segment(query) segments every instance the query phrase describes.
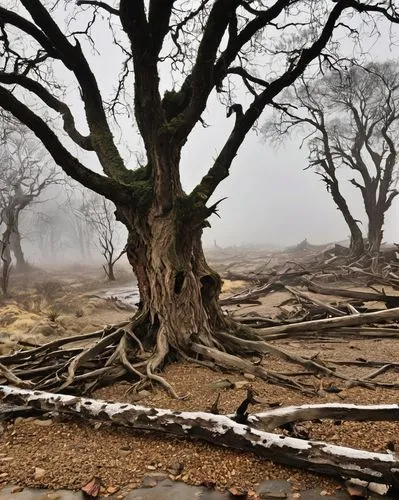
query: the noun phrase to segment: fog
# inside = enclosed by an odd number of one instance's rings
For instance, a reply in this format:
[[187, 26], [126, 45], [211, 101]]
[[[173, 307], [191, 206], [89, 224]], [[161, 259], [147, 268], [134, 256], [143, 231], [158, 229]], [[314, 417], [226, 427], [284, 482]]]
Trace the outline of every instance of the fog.
[[[216, 242], [218, 246], [271, 244], [279, 246], [292, 245], [306, 238], [314, 244], [344, 240], [349, 233], [345, 223], [319, 177], [310, 170], [304, 171], [307, 166], [307, 147], [301, 149], [299, 137], [288, 140], [280, 149], [275, 149], [264, 141], [260, 133], [252, 131], [248, 135], [231, 167], [230, 175], [219, 187], [212, 201], [227, 197], [219, 206], [219, 217], [211, 216], [211, 228], [204, 230], [204, 246], [211, 246]], [[213, 94], [203, 118], [207, 125], [206, 129], [198, 124], [183, 151], [181, 175], [183, 186], [188, 191], [192, 189], [210, 167], [231, 130], [234, 118], [227, 119], [225, 109]], [[115, 79], [119, 71], [121, 59], [118, 47], [110, 45], [108, 36], [104, 36], [107, 25], [99, 23], [94, 35], [99, 35], [96, 54], [93, 50], [88, 57], [92, 65], [103, 93], [108, 96], [116, 85]], [[118, 117], [114, 130], [116, 137], [121, 137], [128, 142], [121, 146], [132, 167], [136, 166], [135, 151], [142, 155], [142, 146], [131, 118], [123, 114]], [[396, 49], [386, 35], [369, 42], [366, 59], [394, 58]], [[82, 105], [77, 92], [76, 83], [72, 83], [67, 73], [57, 73], [68, 87], [67, 101], [76, 116], [80, 130], [84, 131], [84, 125]], [[386, 220], [384, 239], [391, 242], [399, 241], [398, 226], [399, 204], [395, 201]], [[354, 217], [362, 221], [365, 230], [365, 216], [361, 201], [356, 190], [347, 185], [344, 191], [349, 199]], [[42, 201], [49, 197], [54, 201], [46, 208], [44, 202], [40, 207], [41, 211], [53, 211], [63, 203], [63, 186], [57, 192], [53, 190], [43, 194]], [[28, 252], [28, 259], [35, 261], [41, 258], [36, 250], [32, 231], [26, 231], [24, 244]], [[61, 254], [63, 259], [75, 258], [79, 253], [71, 244], [58, 242], [65, 247]], [[89, 167], [99, 171], [97, 162], [93, 155], [80, 153], [79, 158]], [[28, 229], [40, 210], [35, 208], [24, 215], [24, 227]], [[343, 43], [344, 52], [353, 53], [351, 43]], [[90, 251], [96, 255], [96, 244], [91, 236]], [[266, 119], [266, 113], [258, 123], [259, 129]], [[341, 175], [343, 179], [350, 175], [343, 171]], [[165, 71], [161, 76], [171, 81]], [[121, 235], [124, 230], [118, 229]]]

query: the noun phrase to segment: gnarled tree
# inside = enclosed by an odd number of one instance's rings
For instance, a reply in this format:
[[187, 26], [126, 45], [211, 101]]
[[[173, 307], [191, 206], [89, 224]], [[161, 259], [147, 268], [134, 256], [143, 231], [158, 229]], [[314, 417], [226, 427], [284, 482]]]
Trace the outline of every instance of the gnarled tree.
[[20, 224], [20, 217], [22, 212], [39, 198], [45, 188], [59, 181], [59, 174], [55, 170], [55, 165], [50, 165], [49, 161], [45, 159], [46, 153], [40, 143], [29, 129], [17, 122], [3, 122], [3, 136], [0, 146], [0, 228], [2, 228], [1, 250], [2, 266], [2, 276], [1, 285], [3, 293], [7, 293], [9, 273], [11, 268], [11, 251], [14, 255], [17, 270], [23, 270], [27, 267], [21, 243]]
[[[200, 0], [193, 2], [174, 0], [121, 0], [110, 3], [90, 0], [48, 2], [37, 0], [18, 0], [16, 9], [7, 8], [7, 1], [3, 0], [0, 9], [3, 52], [0, 76], [0, 105], [33, 130], [62, 169], [78, 182], [115, 203], [118, 218], [128, 229], [127, 256], [137, 277], [141, 300], [139, 313], [128, 327], [111, 329], [94, 347], [71, 358], [66, 379], [60, 371], [56, 381], [47, 378], [42, 387], [71, 387], [80, 383], [78, 373], [88, 369], [85, 364], [90, 357], [103, 356], [102, 368], [92, 373], [92, 379], [105, 381], [128, 373], [143, 380], [162, 380], [155, 372], [168, 360], [179, 354], [187, 358], [199, 356], [223, 365], [268, 376], [267, 371], [235, 356], [246, 350], [264, 352], [264, 343], [242, 344], [239, 338], [224, 332], [237, 333], [236, 325], [224, 316], [218, 302], [221, 280], [206, 262], [201, 245], [201, 234], [217, 204], [208, 204], [217, 187], [229, 174], [230, 167], [243, 141], [264, 110], [280, 92], [293, 83], [322, 53], [328, 58], [328, 46], [336, 30], [345, 30], [353, 22], [399, 22], [399, 13], [391, 3], [350, 0], [327, 1], [321, 0]], [[134, 89], [134, 114], [146, 154], [146, 166], [130, 170], [113, 136], [107, 97], [97, 81], [88, 44], [95, 43], [96, 35], [90, 28], [101, 20], [100, 12], [109, 18], [109, 25], [101, 25], [102, 44], [108, 27], [110, 46], [120, 48], [125, 63], [111, 111], [122, 102], [130, 105], [128, 88]], [[190, 193], [184, 192], [180, 179], [181, 153], [194, 127], [200, 123], [211, 93], [219, 95], [235, 117], [226, 141], [207, 173]], [[64, 98], [56, 73], [59, 69], [70, 77], [78, 87], [84, 110], [86, 133], [82, 132]], [[63, 133], [44, 120], [37, 107], [28, 106], [21, 96], [39, 103], [63, 121]], [[102, 168], [102, 175], [90, 169], [74, 154], [75, 148], [95, 156]], [[249, 90], [249, 97], [233, 104], [229, 91], [232, 84]], [[74, 21], [79, 19], [88, 20], [87, 30], [80, 23], [73, 32]], [[276, 64], [272, 72], [264, 61], [269, 55]], [[170, 80], [170, 70], [173, 76], [174, 88], [163, 91]], [[64, 26], [57, 24], [64, 15], [69, 16]], [[84, 381], [90, 381], [90, 374], [84, 373]], [[167, 78], [163, 78], [162, 68], [166, 68]], [[137, 354], [142, 360], [133, 362]]]
[[[286, 95], [283, 102], [275, 104], [276, 110], [273, 126], [267, 127], [267, 134], [274, 139], [279, 138], [291, 130], [301, 128], [309, 149], [309, 164], [322, 178], [335, 203], [345, 219], [351, 234], [351, 249], [353, 256], [361, 256], [366, 250], [373, 256], [378, 255], [381, 246], [385, 216], [398, 192], [396, 188], [398, 170], [397, 155], [397, 144], [399, 137], [399, 74], [396, 61], [381, 63], [372, 63], [364, 66], [352, 65], [339, 71], [336, 67], [330, 74], [316, 81], [311, 81], [301, 78]], [[349, 201], [342, 192], [339, 169], [347, 167], [354, 176], [350, 181], [360, 191], [368, 221], [367, 245], [364, 244], [362, 229], [354, 215]]]
[[109, 281], [115, 281], [114, 266], [126, 252], [126, 247], [121, 248], [120, 241], [121, 234], [118, 231], [118, 221], [115, 220], [113, 204], [103, 197], [98, 196], [93, 193], [83, 202], [80, 212], [84, 219], [91, 228], [98, 241], [98, 246], [100, 251], [106, 262], [103, 266], [104, 271]]

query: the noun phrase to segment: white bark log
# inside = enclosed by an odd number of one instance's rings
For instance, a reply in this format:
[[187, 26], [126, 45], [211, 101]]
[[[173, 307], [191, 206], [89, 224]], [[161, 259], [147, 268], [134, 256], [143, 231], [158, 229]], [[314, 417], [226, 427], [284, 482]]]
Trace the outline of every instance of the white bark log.
[[314, 441], [302, 440], [266, 432], [236, 423], [230, 417], [201, 412], [184, 412], [152, 408], [122, 403], [109, 403], [99, 400], [0, 386], [0, 398], [9, 403], [24, 405], [47, 411], [52, 411], [92, 419], [106, 421], [138, 430], [159, 432], [170, 435], [204, 440], [215, 445], [228, 447], [234, 449], [253, 452], [258, 456], [278, 462], [324, 474], [343, 476], [349, 478], [356, 477], [363, 480], [399, 486], [399, 458], [393, 453], [375, 453]]

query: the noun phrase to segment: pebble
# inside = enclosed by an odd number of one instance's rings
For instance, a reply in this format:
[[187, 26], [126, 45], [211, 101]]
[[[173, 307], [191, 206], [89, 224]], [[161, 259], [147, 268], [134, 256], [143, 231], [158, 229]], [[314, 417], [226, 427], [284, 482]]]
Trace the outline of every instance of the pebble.
[[35, 480], [39, 480], [43, 478], [46, 472], [44, 469], [37, 467], [36, 467], [34, 471], [34, 478]]
[[153, 477], [149, 476], [145, 476], [142, 482], [142, 487], [147, 488], [152, 488], [156, 486], [157, 484], [157, 482]]
[[51, 426], [53, 423], [54, 422], [50, 419], [43, 420], [39, 419], [36, 419], [32, 421], [33, 424], [38, 425], [42, 427], [44, 427]]
[[[245, 381], [239, 381], [234, 383], [235, 390], [236, 389], [240, 389], [244, 388], [248, 386], [250, 382], [247, 380]], [[246, 375], [251, 375], [249, 374], [248, 374]]]
[[117, 486], [110, 486], [108, 487], [107, 488], [107, 493], [112, 494], [116, 493], [120, 488]]
[[23, 491], [25, 489], [21, 486], [16, 486], [12, 488], [11, 491], [12, 494], [18, 493]]
[[255, 378], [255, 375], [248, 373], [244, 373], [244, 377], [249, 380], [255, 380], [256, 376]]

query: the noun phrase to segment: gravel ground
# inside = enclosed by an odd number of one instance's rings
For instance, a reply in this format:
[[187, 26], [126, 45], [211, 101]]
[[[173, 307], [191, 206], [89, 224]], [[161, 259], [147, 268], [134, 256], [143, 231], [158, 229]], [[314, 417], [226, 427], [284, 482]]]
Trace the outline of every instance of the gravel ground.
[[[244, 490], [253, 489], [262, 481], [269, 479], [289, 479], [295, 490], [299, 492], [308, 488], [320, 488], [327, 494], [333, 495], [339, 487], [334, 481], [312, 474], [262, 460], [249, 453], [242, 453], [214, 447], [209, 444], [134, 433], [125, 429], [118, 429], [96, 424], [20, 418], [13, 423], [3, 424], [4, 430], [0, 443], [0, 484], [18, 484], [26, 486], [78, 489], [94, 476], [100, 477], [104, 485], [104, 492], [118, 488], [122, 495], [141, 484], [145, 476], [154, 472], [166, 473], [168, 477], [195, 485], [206, 484], [222, 489], [234, 487]], [[168, 381], [173, 384], [179, 394], [189, 393], [190, 397], [184, 401], [171, 400], [163, 390], [156, 389], [139, 404], [184, 410], [205, 410], [214, 402], [217, 391], [208, 384], [225, 377], [234, 382], [247, 380], [242, 376], [216, 373], [205, 368], [184, 364], [175, 364], [167, 368], [165, 375]], [[377, 451], [385, 450], [388, 442], [397, 440], [399, 426], [395, 423], [367, 423], [345, 422], [338, 426], [327, 420], [322, 424], [307, 425], [312, 438], [326, 440], [334, 443]], [[253, 380], [252, 385], [267, 403], [291, 404], [342, 401], [335, 395], [327, 395], [314, 398], [309, 398], [275, 386]], [[372, 403], [397, 402], [397, 391], [384, 389], [369, 390], [361, 388], [353, 388], [342, 392], [346, 402]], [[96, 392], [95, 397], [111, 400], [133, 402], [132, 395], [126, 394], [129, 385], [119, 384]], [[224, 390], [221, 395], [220, 409], [225, 413], [233, 412], [245, 396], [245, 389], [237, 390]], [[266, 362], [275, 369], [288, 370], [290, 366], [270, 357]], [[256, 412], [268, 408], [265, 404], [256, 406]], [[391, 345], [388, 351], [391, 357], [396, 357]]]
[[[18, 418], [15, 422], [3, 423], [0, 436], [0, 485], [13, 484], [33, 487], [79, 489], [94, 476], [100, 477], [103, 484], [102, 493], [106, 495], [117, 490], [117, 495], [121, 498], [134, 488], [138, 488], [149, 474], [162, 473], [170, 479], [194, 485], [207, 485], [222, 489], [254, 490], [263, 480], [278, 479], [289, 480], [294, 492], [300, 493], [310, 488], [317, 488], [326, 496], [333, 495], [342, 488], [335, 481], [303, 471], [296, 470], [260, 459], [249, 453], [240, 453], [203, 443], [144, 434], [86, 422], [70, 422], [51, 419]], [[232, 382], [249, 381], [243, 375], [215, 372], [202, 367], [180, 363], [169, 366], [164, 375], [180, 395], [189, 394], [187, 400], [173, 400], [162, 389], [156, 388], [143, 399], [140, 404], [180, 410], [207, 410], [215, 400], [218, 390], [211, 386], [215, 381], [226, 378]], [[340, 379], [323, 379], [323, 388], [330, 383], [343, 389], [339, 395], [323, 393], [313, 398], [256, 380], [249, 382], [265, 403], [256, 406], [253, 411], [263, 411], [271, 403], [289, 404], [339, 402], [368, 404], [397, 403], [399, 391], [385, 388], [371, 390], [363, 388], [345, 388]], [[274, 343], [290, 352], [307, 356], [320, 353], [321, 357], [339, 360], [370, 359], [387, 362], [399, 360], [399, 343], [396, 339], [329, 342], [298, 341], [288, 339]], [[340, 426], [326, 420], [321, 424], [307, 424], [311, 438], [374, 451], [384, 451], [389, 443], [398, 441], [399, 423], [343, 422]], [[127, 384], [118, 384], [98, 391], [92, 396], [112, 401], [135, 402]], [[220, 410], [224, 413], [234, 412], [247, 393], [244, 388], [221, 391]], [[264, 358], [263, 362], [267, 368], [284, 373], [304, 371], [297, 367], [270, 356]], [[338, 367], [347, 376], [359, 378], [371, 372], [374, 368]], [[375, 380], [398, 383], [399, 379], [396, 371], [390, 371]], [[295, 378], [321, 388], [320, 380], [312, 376]]]

